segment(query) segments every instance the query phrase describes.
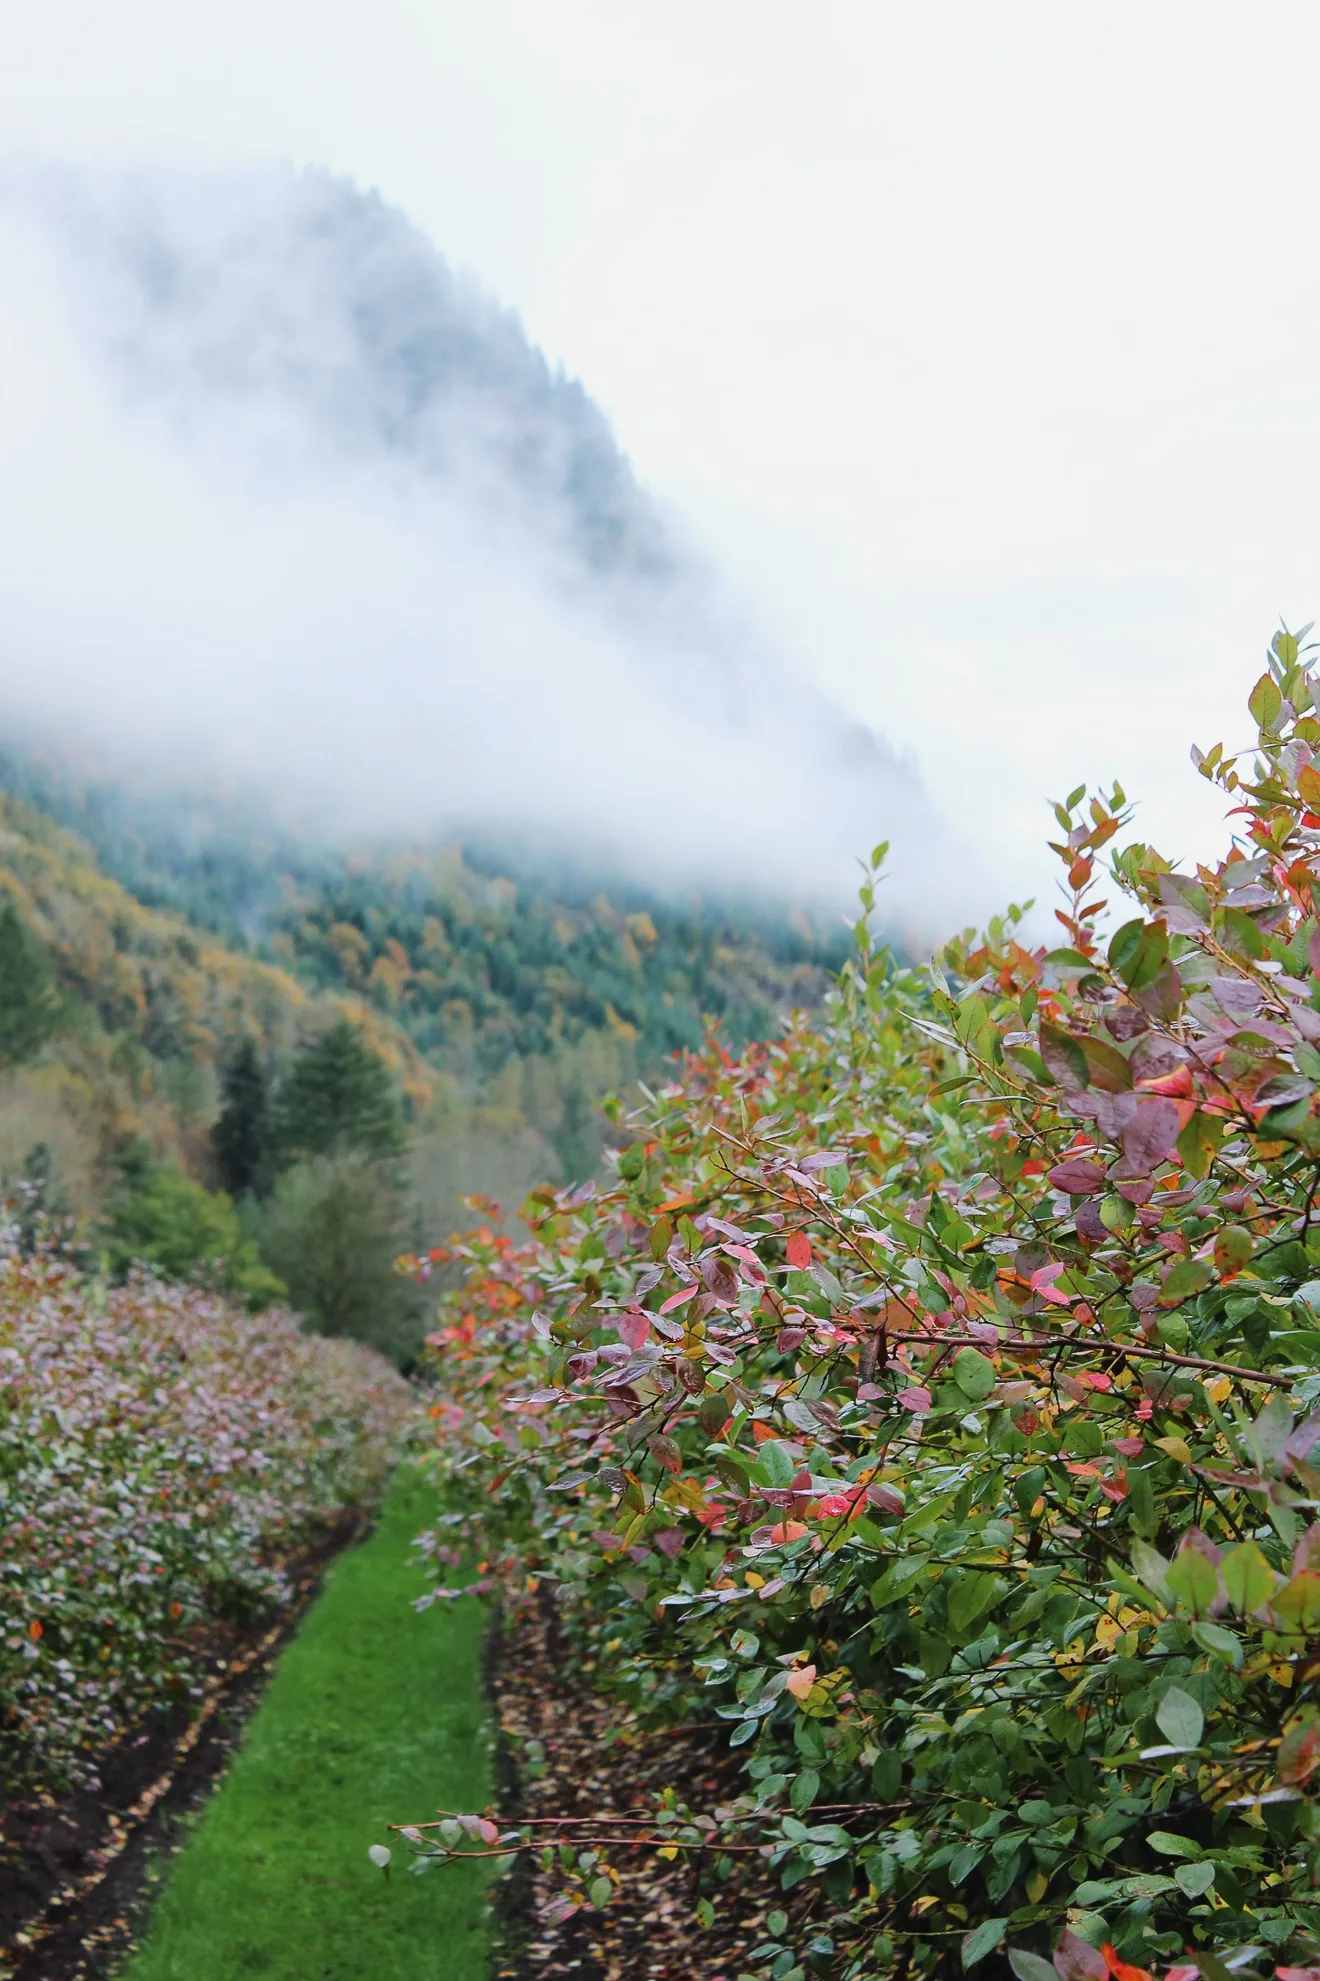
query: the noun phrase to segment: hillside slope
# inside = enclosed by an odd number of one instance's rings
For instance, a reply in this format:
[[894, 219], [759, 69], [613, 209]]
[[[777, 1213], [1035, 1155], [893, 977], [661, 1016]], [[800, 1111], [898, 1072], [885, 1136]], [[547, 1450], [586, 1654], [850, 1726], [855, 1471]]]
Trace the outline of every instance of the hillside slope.
[[[329, 995], [370, 1013], [393, 1065], [404, 1034], [427, 1064], [399, 1074], [428, 1083], [451, 1142], [468, 1145], [478, 1188], [507, 1195], [527, 1173], [585, 1174], [597, 1157], [601, 1126], [593, 1105], [610, 1088], [655, 1074], [666, 1054], [699, 1044], [712, 1018], [733, 1047], [774, 1033], [787, 1010], [818, 1005], [848, 937], [802, 915], [692, 897], [676, 898], [558, 867], [536, 870], [504, 849], [457, 847], [348, 853], [299, 838], [225, 793], [144, 788], [11, 746], [0, 751], [0, 787], [89, 841], [100, 867], [140, 904], [193, 924], [193, 936], [232, 959], [217, 968], [227, 982], [236, 954], [275, 965], [275, 983], [292, 976], [303, 996]], [[484, 1114], [482, 1133], [525, 1144], [515, 1183], [496, 1184], [472, 1121], [457, 1116], [474, 1107]], [[159, 994], [143, 1015], [167, 1057], [181, 1017]], [[261, 1033], [281, 1057], [288, 1037], [278, 1025]]]
[[834, 945], [805, 921], [595, 889], [571, 878], [503, 872], [456, 847], [353, 857], [241, 823], [224, 804], [209, 813], [109, 784], [97, 785], [11, 752], [0, 766], [0, 884], [51, 957], [72, 1018], [36, 1064], [0, 1076], [0, 1174], [16, 1179], [38, 1143], [50, 1150], [64, 1194], [80, 1209], [99, 1202], [115, 1153], [136, 1136], [208, 1181], [219, 1071], [239, 1037], [250, 1034], [275, 1066], [345, 1013], [359, 1024], [402, 1088], [409, 1112], [414, 1191], [432, 1229], [458, 1216], [460, 1195], [475, 1191], [515, 1203], [535, 1181], [588, 1175], [598, 1159], [605, 1125], [596, 1105], [608, 1091], [657, 1074], [667, 1053], [697, 1043], [711, 1018], [734, 1044], [774, 1033], [785, 1011], [820, 1001]]
[[21, 1174], [33, 1145], [45, 1142], [74, 1205], [86, 1208], [98, 1200], [113, 1153], [135, 1136], [145, 1136], [158, 1156], [172, 1154], [204, 1176], [210, 1163], [207, 1131], [215, 1110], [218, 1069], [237, 1038], [247, 1031], [274, 1056], [286, 1057], [296, 1045], [346, 1014], [361, 1025], [402, 1086], [415, 1118], [424, 1119], [436, 1103], [439, 1081], [405, 1033], [382, 1011], [361, 998], [311, 989], [268, 960], [237, 952], [177, 916], [146, 907], [102, 871], [88, 845], [30, 806], [0, 794], [0, 886], [47, 951], [67, 1001], [68, 1021], [37, 1062], [0, 1077], [0, 1171], [12, 1179]]

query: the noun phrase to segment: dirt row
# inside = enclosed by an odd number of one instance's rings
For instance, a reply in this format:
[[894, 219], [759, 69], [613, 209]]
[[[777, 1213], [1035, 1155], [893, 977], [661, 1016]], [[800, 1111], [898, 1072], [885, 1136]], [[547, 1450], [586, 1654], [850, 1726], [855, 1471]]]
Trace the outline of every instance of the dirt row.
[[[737, 1758], [728, 1752], [724, 1728], [707, 1725], [647, 1732], [627, 1709], [562, 1675], [566, 1661], [552, 1602], [543, 1599], [492, 1640], [488, 1677], [501, 1735], [503, 1778], [499, 1813], [515, 1818], [649, 1814], [657, 1793], [670, 1786], [694, 1810], [732, 1800], [744, 1784]], [[823, 1898], [815, 1882], [784, 1900], [776, 1877], [757, 1859], [741, 1859], [727, 1881], [716, 1879], [708, 1862], [666, 1862], [652, 1849], [610, 1851], [621, 1880], [617, 1894], [603, 1910], [585, 1909], [557, 1924], [546, 1921], [558, 1884], [532, 1857], [523, 1857], [499, 1893], [504, 1943], [495, 1964], [495, 1981], [536, 1981], [570, 1975], [585, 1981], [734, 1981], [752, 1949], [767, 1938], [766, 1915], [780, 1906], [793, 1915], [796, 1931], [811, 1922]], [[696, 1908], [703, 1897], [712, 1902], [713, 1922], [703, 1927]], [[538, 1756], [534, 1771], [525, 1764], [529, 1752]]]

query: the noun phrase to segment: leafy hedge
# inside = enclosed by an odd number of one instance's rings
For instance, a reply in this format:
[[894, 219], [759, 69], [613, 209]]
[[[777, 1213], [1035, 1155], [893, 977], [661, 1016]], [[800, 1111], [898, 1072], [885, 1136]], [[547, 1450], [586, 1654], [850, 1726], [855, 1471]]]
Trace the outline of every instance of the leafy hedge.
[[408, 1387], [382, 1359], [357, 1345], [305, 1336], [288, 1313], [253, 1315], [196, 1289], [139, 1278], [108, 1292], [56, 1255], [26, 1256], [0, 1243], [0, 1743], [6, 1786], [55, 1785], [93, 1773], [97, 1752], [158, 1702], [196, 1696], [210, 1623], [249, 1620], [278, 1605], [288, 1592], [280, 1563], [342, 1508], [369, 1502], [381, 1487], [409, 1405]]
[[[609, 1188], [538, 1196], [526, 1246], [484, 1230], [437, 1254], [466, 1264], [434, 1334], [439, 1448], [479, 1549], [497, 1569], [550, 1581], [594, 1675], [658, 1722], [717, 1716], [746, 1758], [746, 1789], [733, 1808], [657, 1811], [656, 1841], [761, 1849], [786, 1887], [819, 1879], [829, 1919], [806, 1948], [768, 1940], [752, 1963], [782, 1981], [809, 1963], [842, 1977], [969, 1968], [1004, 1947], [1023, 1981], [1175, 1965], [1211, 1980], [1272, 1961], [1319, 1962], [1320, 1414], [1320, 718], [1320, 690], [1290, 634], [1278, 635], [1250, 704], [1258, 740], [1241, 755], [1194, 756], [1232, 799], [1234, 839], [1224, 861], [1182, 873], [1141, 843], [1112, 850], [1129, 819], [1121, 790], [1057, 806], [1065, 947], [1032, 946], [1016, 909], [916, 972], [870, 944], [881, 848], [864, 883], [856, 952], [824, 1017], [735, 1059], [714, 1042], [647, 1103]], [[608, 1902], [608, 1851], [591, 1841], [566, 1868], [563, 1905]], [[1104, 850], [1125, 907], [1102, 942]], [[453, 1827], [413, 1838], [426, 1851], [474, 1847]]]

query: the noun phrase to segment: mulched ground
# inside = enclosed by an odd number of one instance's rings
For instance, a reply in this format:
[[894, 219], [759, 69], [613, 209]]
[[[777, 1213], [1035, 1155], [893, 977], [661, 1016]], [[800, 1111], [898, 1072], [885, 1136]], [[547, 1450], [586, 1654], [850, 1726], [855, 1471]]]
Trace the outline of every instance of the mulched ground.
[[[490, 1681], [505, 1755], [500, 1814], [521, 1817], [647, 1813], [658, 1790], [670, 1785], [696, 1810], [732, 1799], [744, 1784], [736, 1756], [729, 1755], [722, 1726], [645, 1731], [623, 1707], [560, 1675], [565, 1661], [552, 1603], [544, 1599], [492, 1642]], [[560, 1925], [547, 1925], [541, 1916], [555, 1889], [553, 1877], [526, 1855], [500, 1889], [504, 1949], [495, 1966], [496, 1981], [539, 1981], [571, 1975], [587, 1981], [736, 1981], [751, 1949], [766, 1938], [766, 1912], [782, 1907], [794, 1921], [795, 1934], [825, 1922], [824, 1896], [813, 1882], [784, 1899], [776, 1877], [756, 1858], [740, 1860], [730, 1880], [716, 1884], [699, 1865], [662, 1861], [653, 1849], [613, 1850], [609, 1854], [621, 1877], [621, 1890], [607, 1908], [579, 1912]], [[516, 1761], [530, 1740], [542, 1743], [547, 1771], [535, 1780]], [[715, 1901], [715, 1924], [703, 1930], [694, 1913], [703, 1889]]]
[[319, 1589], [327, 1565], [341, 1550], [361, 1537], [365, 1522], [357, 1515], [347, 1517], [316, 1546], [286, 1566], [294, 1587], [293, 1601], [275, 1624], [262, 1631], [212, 1630], [205, 1648], [211, 1673], [199, 1709], [156, 1714], [132, 1737], [101, 1758], [99, 1787], [29, 1802], [13, 1802], [0, 1812], [0, 1981], [90, 1981], [108, 1972], [113, 1960], [132, 1944], [135, 1917], [141, 1909], [149, 1871], [179, 1832], [182, 1819], [204, 1802], [224, 1767], [280, 1651]]

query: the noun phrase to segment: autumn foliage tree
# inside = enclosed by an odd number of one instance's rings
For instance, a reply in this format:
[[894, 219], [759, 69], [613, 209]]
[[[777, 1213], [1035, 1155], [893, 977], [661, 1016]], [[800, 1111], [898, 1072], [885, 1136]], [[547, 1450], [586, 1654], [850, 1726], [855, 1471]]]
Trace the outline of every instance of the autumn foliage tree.
[[[1075, 791], [1057, 808], [1062, 944], [1028, 942], [1017, 910], [912, 970], [871, 943], [882, 848], [866, 872], [855, 949], [825, 1016], [734, 1058], [714, 1041], [629, 1119], [609, 1186], [536, 1195], [526, 1245], [485, 1229], [436, 1254], [466, 1267], [433, 1333], [439, 1459], [476, 1550], [516, 1587], [547, 1582], [584, 1657], [646, 1723], [722, 1721], [746, 1768], [733, 1805], [659, 1809], [644, 1846], [699, 1851], [713, 1898], [734, 1851], [759, 1850], [840, 1977], [934, 1973], [1007, 1956], [1021, 1981], [1143, 1974], [1320, 1973], [1320, 1521], [1320, 684], [1286, 631], [1252, 693], [1247, 747], [1193, 755], [1231, 801], [1232, 840], [1224, 859], [1183, 871], [1128, 835], [1124, 793]], [[522, 1834], [447, 1823], [411, 1836], [424, 1853], [519, 1847]], [[561, 1907], [607, 1902], [604, 1847], [564, 1867]], [[792, 1930], [756, 1949], [757, 1972], [799, 1974]]]

